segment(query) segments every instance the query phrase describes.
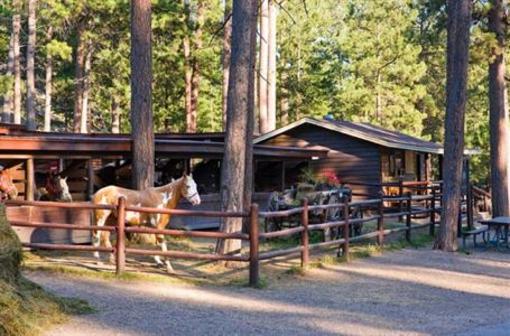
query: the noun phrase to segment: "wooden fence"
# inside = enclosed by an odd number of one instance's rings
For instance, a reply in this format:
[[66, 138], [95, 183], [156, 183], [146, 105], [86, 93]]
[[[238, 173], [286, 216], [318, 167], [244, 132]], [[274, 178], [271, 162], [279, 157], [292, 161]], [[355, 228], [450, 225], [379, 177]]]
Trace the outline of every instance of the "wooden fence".
[[[29, 201], [8, 201], [7, 205], [16, 205], [93, 210], [100, 209], [114, 210], [117, 214], [117, 220], [114, 226], [79, 225], [64, 223], [49, 223], [19, 220], [10, 221], [12, 226], [55, 229], [94, 231], [108, 231], [117, 234], [116, 245], [110, 248], [85, 245], [33, 243], [23, 243], [24, 247], [36, 249], [78, 251], [92, 251], [114, 253], [116, 270], [118, 275], [125, 270], [126, 254], [139, 255], [156, 255], [176, 258], [206, 260], [236, 261], [249, 263], [249, 282], [251, 286], [257, 286], [259, 281], [259, 262], [265, 260], [300, 253], [302, 266], [306, 267], [309, 262], [309, 252], [314, 249], [336, 245], [341, 247], [343, 255], [348, 257], [350, 243], [375, 238], [379, 245], [383, 245], [385, 236], [395, 232], [405, 232], [406, 240], [411, 240], [412, 230], [428, 226], [431, 234], [433, 234], [436, 221], [436, 214], [441, 211], [437, 204], [441, 194], [414, 196], [409, 192], [401, 197], [392, 197], [382, 196], [376, 199], [324, 205], [309, 205], [305, 199], [302, 206], [287, 211], [267, 212], [259, 212], [258, 204], [252, 204], [248, 212], [197, 211], [193, 210], [151, 208], [127, 206], [124, 198], [119, 198], [117, 205], [103, 205]], [[134, 233], [157, 234], [169, 236], [222, 239], [237, 239], [249, 242], [248, 254], [228, 255], [178, 251], [174, 250], [162, 251], [126, 247], [125, 240], [126, 233]], [[228, 233], [213, 231], [187, 231], [171, 229], [158, 229], [147, 227], [125, 227], [126, 211], [150, 214], [170, 214], [176, 216], [192, 216], [226, 218], [249, 218], [249, 233], [236, 232]], [[299, 219], [297, 226], [274, 232], [259, 232], [259, 220], [263, 218], [284, 218], [297, 215]], [[260, 252], [259, 241], [280, 237], [286, 237], [298, 234], [302, 237], [298, 246], [282, 249]], [[310, 244], [309, 233], [314, 230], [323, 230], [328, 228], [343, 228], [342, 238]], [[340, 208], [342, 214], [338, 219], [321, 223], [309, 224], [309, 211], [325, 211], [332, 208]], [[376, 230], [353, 237], [349, 236], [350, 226], [376, 220]], [[405, 226], [394, 228], [385, 228], [385, 220], [391, 217], [401, 217], [406, 216]], [[389, 201], [402, 203], [401, 211], [388, 213], [384, 203]], [[371, 213], [369, 217], [361, 218], [351, 218], [352, 209], [357, 207]], [[430, 221], [423, 224], [412, 224], [412, 217], [424, 214], [429, 216]]]

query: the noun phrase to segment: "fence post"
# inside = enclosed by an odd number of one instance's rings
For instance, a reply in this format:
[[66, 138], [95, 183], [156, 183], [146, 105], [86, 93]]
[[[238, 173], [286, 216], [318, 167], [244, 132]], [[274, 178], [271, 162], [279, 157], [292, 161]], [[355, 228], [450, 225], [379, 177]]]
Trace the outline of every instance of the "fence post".
[[259, 215], [259, 208], [257, 203], [253, 203], [250, 208], [250, 218], [249, 237], [250, 241], [249, 274], [249, 285], [252, 287], [257, 287], [259, 283], [259, 225], [258, 221]]
[[303, 210], [301, 215], [301, 219], [303, 230], [301, 236], [301, 241], [303, 249], [301, 253], [301, 268], [307, 268], [309, 261], [309, 237], [308, 226], [309, 222], [308, 213], [308, 199], [304, 197], [303, 202]]
[[435, 226], [436, 210], [436, 206], [435, 208], [436, 202], [436, 188], [434, 187], [433, 186], [432, 191], [431, 208], [430, 217], [430, 221], [429, 234], [432, 236], [436, 235], [435, 234]]
[[406, 228], [407, 226], [406, 233], [406, 239], [409, 243], [411, 240], [411, 222], [412, 202], [412, 194], [411, 192], [407, 192], [406, 195], [408, 199], [407, 200], [407, 205], [406, 210], [407, 214], [406, 219]]
[[116, 247], [115, 251], [116, 255], [116, 274], [118, 275], [125, 271], [125, 217], [126, 197], [119, 197], [118, 201], [117, 210], [117, 224], [116, 231], [117, 235], [116, 242]]
[[378, 210], [378, 215], [379, 217], [377, 222], [378, 236], [377, 241], [379, 246], [383, 246], [384, 236], [384, 197], [383, 199], [384, 194], [380, 192], [380, 200]]
[[349, 210], [350, 206], [347, 197], [346, 199], [345, 197], [343, 206], [344, 218], [344, 222], [343, 237], [344, 241], [343, 246], [343, 254], [347, 262], [349, 259], [349, 235], [350, 231], [349, 216]]
[[[398, 197], [401, 198], [404, 196], [403, 187], [403, 182], [402, 178], [400, 178], [398, 183], [399, 193]], [[403, 203], [402, 199], [399, 199], [399, 212], [403, 212]], [[398, 219], [399, 222], [403, 222], [403, 216], [399, 216]]]
[[473, 213], [473, 209], [474, 205], [473, 200], [473, 188], [472, 183], [468, 183], [467, 196], [467, 219], [468, 229], [471, 230], [473, 229], [473, 217], [474, 219]]

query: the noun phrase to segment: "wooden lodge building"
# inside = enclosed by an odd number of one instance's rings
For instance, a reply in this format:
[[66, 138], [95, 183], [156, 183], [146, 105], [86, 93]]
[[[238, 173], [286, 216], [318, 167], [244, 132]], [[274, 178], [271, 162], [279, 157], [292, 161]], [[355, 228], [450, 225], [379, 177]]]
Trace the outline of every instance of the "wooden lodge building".
[[[267, 203], [268, 192], [282, 190], [296, 183], [304, 168], [309, 168], [318, 176], [327, 172], [333, 172], [359, 195], [376, 195], [380, 189], [377, 183], [400, 180], [425, 180], [440, 179], [443, 149], [441, 145], [368, 124], [327, 119], [321, 120], [305, 118], [254, 139], [254, 198], [263, 208]], [[18, 125], [0, 124], [0, 165], [11, 170], [21, 199], [33, 200], [37, 174], [46, 174], [52, 167], [66, 177], [74, 201], [87, 201], [98, 188], [111, 184], [129, 187], [131, 176], [130, 168], [131, 142], [130, 136], [125, 134], [92, 134], [50, 133], [29, 131]], [[168, 183], [171, 178], [178, 178], [188, 167], [192, 171], [202, 197], [201, 209], [219, 209], [220, 166], [224, 148], [224, 133], [210, 133], [192, 134], [180, 133], [176, 134], [157, 134], [155, 138], [156, 164], [156, 179], [159, 184]], [[50, 209], [45, 209], [44, 213], [36, 214], [32, 208], [29, 214], [32, 220], [64, 222], [87, 222], [87, 215], [74, 213], [52, 214]], [[215, 220], [195, 218], [180, 219], [176, 218], [171, 225], [193, 228], [207, 228], [219, 225]], [[466, 168], [470, 167], [468, 157], [477, 152], [469, 149], [466, 153]], [[182, 202], [181, 207], [188, 208], [189, 204]], [[465, 169], [467, 179], [469, 169]], [[25, 212], [18, 216], [28, 216]]]
[[[441, 180], [443, 147], [436, 143], [425, 141], [421, 139], [366, 123], [335, 120], [328, 118], [321, 120], [309, 118], [304, 118], [286, 126], [265, 134], [255, 139], [253, 143], [283, 147], [294, 147], [328, 151], [326, 157], [317, 157], [309, 162], [310, 167], [316, 175], [321, 175], [327, 172], [334, 172], [342, 182], [350, 184], [354, 192], [360, 195], [376, 195], [381, 190], [377, 185], [384, 182]], [[285, 188], [295, 183], [295, 164], [281, 160], [272, 165], [265, 163], [265, 169], [257, 169], [257, 173], [264, 176], [256, 177], [256, 181], [260, 188], [264, 180], [269, 178], [269, 172], [280, 171], [281, 187]], [[465, 150], [465, 178], [469, 179], [469, 156], [478, 152], [475, 150]]]

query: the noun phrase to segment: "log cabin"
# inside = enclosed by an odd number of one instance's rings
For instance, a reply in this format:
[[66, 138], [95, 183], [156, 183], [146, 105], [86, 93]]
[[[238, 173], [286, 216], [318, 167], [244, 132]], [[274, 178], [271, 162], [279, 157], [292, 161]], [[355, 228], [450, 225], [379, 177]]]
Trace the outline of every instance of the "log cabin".
[[[337, 120], [327, 117], [322, 120], [310, 118], [303, 118], [286, 126], [264, 134], [254, 140], [254, 144], [322, 150], [328, 151], [325, 158], [315, 157], [307, 163], [316, 176], [333, 171], [343, 183], [351, 184], [355, 195], [377, 195], [381, 188], [376, 185], [384, 182], [441, 180], [443, 147], [442, 145], [366, 123]], [[259, 161], [257, 162], [256, 191], [266, 191], [276, 189], [284, 189], [297, 182], [296, 165], [287, 160]], [[465, 149], [465, 179], [469, 179], [469, 156], [478, 153], [478, 150]]]

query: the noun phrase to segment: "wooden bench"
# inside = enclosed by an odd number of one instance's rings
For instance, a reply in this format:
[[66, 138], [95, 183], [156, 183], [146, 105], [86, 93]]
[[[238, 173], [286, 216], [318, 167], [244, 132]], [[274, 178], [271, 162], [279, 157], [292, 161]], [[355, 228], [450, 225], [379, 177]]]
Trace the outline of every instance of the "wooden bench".
[[488, 232], [488, 226], [486, 225], [479, 225], [481, 226], [477, 226], [470, 230], [462, 232], [463, 246], [464, 250], [466, 246], [466, 240], [469, 236], [473, 236], [473, 242], [475, 248], [477, 245], [476, 240], [478, 235], [482, 235], [482, 238], [485, 245], [487, 243], [486, 234], [487, 230]]

